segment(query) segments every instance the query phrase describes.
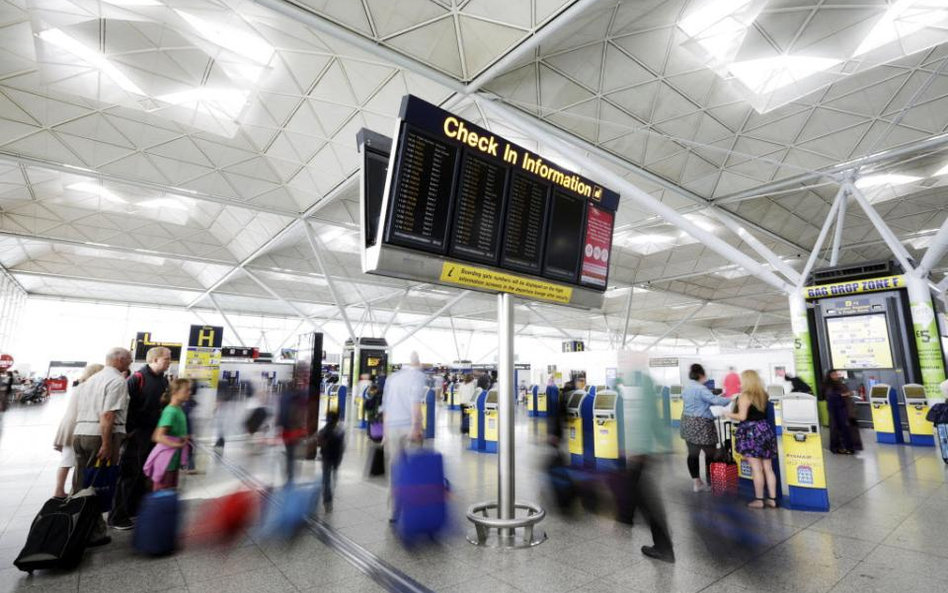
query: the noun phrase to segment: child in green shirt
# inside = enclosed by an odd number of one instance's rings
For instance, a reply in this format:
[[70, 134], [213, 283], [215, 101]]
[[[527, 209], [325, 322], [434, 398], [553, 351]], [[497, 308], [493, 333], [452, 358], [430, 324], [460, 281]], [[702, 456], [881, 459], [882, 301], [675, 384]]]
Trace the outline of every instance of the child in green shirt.
[[181, 450], [188, 445], [188, 433], [186, 417], [181, 405], [190, 399], [191, 393], [191, 381], [187, 379], [176, 379], [170, 384], [168, 392], [162, 397], [162, 403], [166, 404], [162, 411], [157, 427], [153, 435], [153, 442], [178, 449], [168, 466], [161, 482], [153, 484], [153, 491], [177, 487], [178, 471], [180, 467]]

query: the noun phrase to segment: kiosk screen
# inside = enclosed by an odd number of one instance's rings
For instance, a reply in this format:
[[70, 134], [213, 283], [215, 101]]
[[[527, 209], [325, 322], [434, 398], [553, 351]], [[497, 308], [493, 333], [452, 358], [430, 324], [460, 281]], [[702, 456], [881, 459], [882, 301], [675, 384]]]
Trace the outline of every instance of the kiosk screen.
[[371, 246], [375, 244], [377, 239], [378, 224], [381, 212], [383, 197], [388, 166], [388, 155], [366, 148], [365, 153], [364, 166], [365, 218], [364, 223], [366, 231], [366, 246]]
[[826, 318], [827, 334], [829, 338], [831, 358], [833, 367], [843, 369], [882, 369], [893, 368], [893, 360], [887, 321], [884, 313]]
[[682, 387], [680, 386], [671, 386], [670, 389], [670, 394], [673, 395], [681, 395], [682, 393]]
[[485, 402], [487, 404], [498, 404], [498, 392], [493, 390], [488, 393]]
[[907, 385], [903, 387], [904, 396], [908, 399], [926, 399], [926, 395], [924, 387], [920, 385]]
[[616, 395], [611, 395], [601, 394], [596, 397], [594, 409], [599, 410], [611, 410], [615, 407]]
[[572, 393], [568, 401], [567, 408], [570, 409], [574, 409], [578, 410], [580, 406], [582, 398], [585, 394], [579, 391]]

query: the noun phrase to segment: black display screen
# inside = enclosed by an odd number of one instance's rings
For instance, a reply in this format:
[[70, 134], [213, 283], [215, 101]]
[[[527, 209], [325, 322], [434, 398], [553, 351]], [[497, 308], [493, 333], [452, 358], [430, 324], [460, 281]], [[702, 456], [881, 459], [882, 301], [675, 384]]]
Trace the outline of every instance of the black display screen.
[[514, 173], [511, 180], [507, 206], [501, 267], [537, 274], [541, 272], [545, 223], [547, 218], [549, 186], [526, 175]]
[[472, 151], [465, 151], [460, 169], [460, 174], [455, 202], [455, 214], [450, 253], [458, 257], [489, 263], [496, 263], [500, 249], [500, 231], [503, 219], [503, 205], [507, 174], [506, 168], [492, 161], [475, 156]]
[[365, 218], [364, 223], [366, 231], [366, 246], [371, 246], [376, 243], [379, 219], [381, 212], [389, 158], [387, 154], [380, 153], [366, 148], [364, 163]]
[[553, 191], [550, 220], [546, 242], [543, 274], [548, 277], [575, 283], [580, 259], [583, 252], [583, 237], [585, 221], [585, 201], [557, 190]]
[[448, 223], [458, 152], [457, 147], [445, 141], [435, 139], [406, 125], [401, 135], [400, 159], [397, 168], [393, 194], [389, 198], [389, 208], [386, 240], [391, 243], [430, 251], [441, 254], [445, 253]]

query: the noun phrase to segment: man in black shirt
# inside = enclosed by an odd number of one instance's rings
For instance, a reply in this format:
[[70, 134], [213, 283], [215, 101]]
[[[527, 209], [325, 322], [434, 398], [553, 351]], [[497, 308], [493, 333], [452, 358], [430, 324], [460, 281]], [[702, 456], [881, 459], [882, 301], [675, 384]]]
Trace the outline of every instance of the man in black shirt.
[[171, 351], [164, 347], [153, 347], [146, 354], [146, 364], [128, 378], [129, 403], [126, 424], [127, 435], [121, 456], [119, 475], [112, 509], [109, 519], [112, 527], [121, 531], [133, 528], [132, 518], [136, 515], [140, 501], [147, 490], [147, 484], [142, 468], [153, 447], [152, 436], [159, 421], [162, 409], [161, 397], [168, 389], [169, 383], [165, 373], [171, 366]]

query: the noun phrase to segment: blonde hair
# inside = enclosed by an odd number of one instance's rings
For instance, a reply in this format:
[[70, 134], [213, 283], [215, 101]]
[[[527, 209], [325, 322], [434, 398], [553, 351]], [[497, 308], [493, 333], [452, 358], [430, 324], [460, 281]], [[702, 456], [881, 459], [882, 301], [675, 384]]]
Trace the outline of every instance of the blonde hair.
[[87, 364], [79, 378], [77, 379], [77, 383], [81, 384], [100, 371], [104, 368], [104, 365], [97, 363], [91, 363]]
[[171, 381], [168, 388], [161, 397], [160, 402], [161, 406], [166, 406], [170, 404], [173, 394], [185, 388], [190, 390], [192, 383], [192, 381], [186, 378], [178, 378]]
[[169, 356], [171, 355], [171, 351], [169, 348], [161, 346], [157, 346], [149, 349], [146, 353], [146, 363], [152, 363], [156, 361], [166, 355]]
[[753, 406], [762, 412], [766, 412], [769, 399], [769, 397], [757, 372], [753, 370], [746, 370], [741, 373], [741, 397], [746, 396]]

